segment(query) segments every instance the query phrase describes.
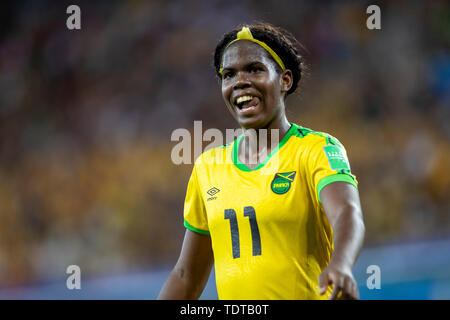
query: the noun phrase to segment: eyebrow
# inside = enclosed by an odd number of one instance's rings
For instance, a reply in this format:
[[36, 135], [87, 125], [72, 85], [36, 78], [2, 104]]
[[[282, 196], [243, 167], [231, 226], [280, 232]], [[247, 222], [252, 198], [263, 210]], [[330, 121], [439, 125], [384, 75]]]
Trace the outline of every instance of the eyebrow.
[[[264, 64], [260, 61], [254, 61], [250, 62], [244, 65], [244, 69], [251, 67], [257, 64]], [[236, 68], [228, 67], [223, 67], [222, 70], [222, 72], [227, 71], [234, 71], [235, 69]]]

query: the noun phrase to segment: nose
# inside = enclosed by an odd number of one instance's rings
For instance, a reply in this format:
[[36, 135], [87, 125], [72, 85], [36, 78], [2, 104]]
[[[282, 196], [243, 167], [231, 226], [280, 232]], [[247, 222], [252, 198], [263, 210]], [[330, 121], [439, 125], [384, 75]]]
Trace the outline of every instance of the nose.
[[241, 89], [249, 87], [251, 83], [250, 82], [247, 76], [244, 72], [238, 72], [235, 78], [235, 82], [233, 86], [233, 88], [234, 90]]

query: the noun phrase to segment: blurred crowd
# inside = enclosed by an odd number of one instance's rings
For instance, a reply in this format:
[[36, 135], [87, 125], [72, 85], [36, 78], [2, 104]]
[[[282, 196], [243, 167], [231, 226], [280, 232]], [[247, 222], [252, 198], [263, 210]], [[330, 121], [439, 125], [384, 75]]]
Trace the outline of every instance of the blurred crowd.
[[174, 143], [169, 138], [177, 127], [192, 130], [194, 120], [203, 120], [203, 128], [237, 128], [223, 103], [212, 66], [212, 53], [221, 35], [243, 22], [265, 21], [289, 30], [306, 47], [303, 51], [308, 69], [296, 94], [288, 98], [288, 119], [303, 126], [332, 134], [346, 146], [353, 173], [357, 176], [366, 227], [366, 246], [391, 242], [449, 236], [450, 145], [450, 4], [446, 1], [381, 1], [381, 30], [367, 30], [365, 8], [371, 3], [348, 1], [244, 1], [232, 0], [192, 1], [73, 1], [81, 7], [81, 30], [68, 30], [66, 24], [68, 3], [61, 1], [2, 1], [0, 39], [0, 286], [14, 286], [64, 277], [67, 265], [78, 264], [86, 276], [155, 268], [174, 264], [184, 233], [182, 210], [191, 165], [173, 165], [170, 156]]

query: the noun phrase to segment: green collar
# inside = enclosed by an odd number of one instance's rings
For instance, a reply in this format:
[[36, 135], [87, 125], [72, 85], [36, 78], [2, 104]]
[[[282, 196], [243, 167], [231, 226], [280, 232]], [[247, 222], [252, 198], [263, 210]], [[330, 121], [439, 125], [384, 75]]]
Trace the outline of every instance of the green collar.
[[248, 168], [245, 164], [241, 162], [238, 155], [239, 147], [241, 141], [243, 137], [243, 134], [238, 137], [233, 145], [232, 154], [231, 154], [234, 165], [239, 169], [243, 171], [248, 172], [255, 171], [262, 168], [272, 157], [289, 139], [294, 134], [297, 129], [297, 125], [291, 122], [291, 127], [280, 142], [271, 152], [258, 166], [253, 169]]

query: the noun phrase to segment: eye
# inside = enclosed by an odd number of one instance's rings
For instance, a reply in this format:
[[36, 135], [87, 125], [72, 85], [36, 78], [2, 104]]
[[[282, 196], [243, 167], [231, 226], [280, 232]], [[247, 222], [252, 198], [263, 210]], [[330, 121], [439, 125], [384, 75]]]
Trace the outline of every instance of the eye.
[[227, 79], [232, 77], [232, 72], [228, 71], [224, 72], [222, 74], [222, 79]]
[[256, 73], [264, 70], [260, 67], [256, 66], [252, 66], [251, 68], [250, 66], [250, 72], [252, 73]]

